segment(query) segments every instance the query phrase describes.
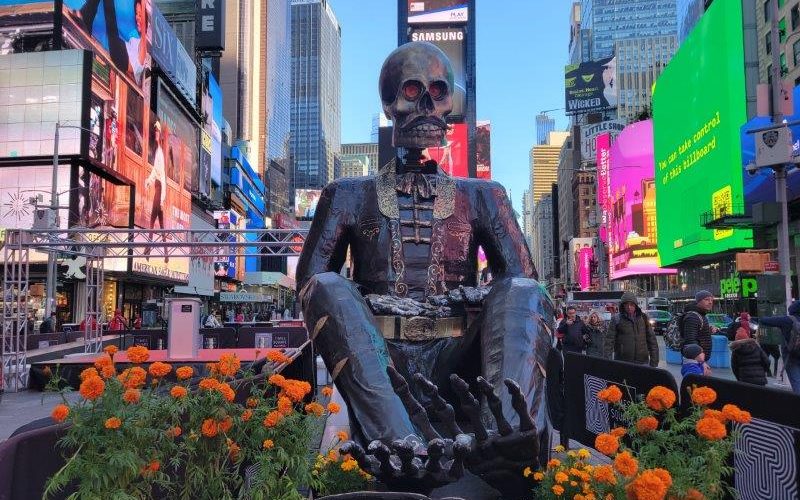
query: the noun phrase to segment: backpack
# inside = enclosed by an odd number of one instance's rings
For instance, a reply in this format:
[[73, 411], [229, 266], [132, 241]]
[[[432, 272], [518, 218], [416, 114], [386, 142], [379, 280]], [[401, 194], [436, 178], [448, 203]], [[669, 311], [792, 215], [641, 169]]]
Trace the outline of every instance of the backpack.
[[793, 326], [786, 346], [786, 352], [787, 356], [791, 356], [800, 357], [800, 323], [797, 319], [792, 316], [789, 316], [793, 322]]
[[676, 314], [664, 333], [663, 336], [666, 347], [674, 351], [681, 351], [683, 346], [683, 333], [685, 320], [688, 314], [692, 312], [691, 310], [689, 313], [680, 313]]

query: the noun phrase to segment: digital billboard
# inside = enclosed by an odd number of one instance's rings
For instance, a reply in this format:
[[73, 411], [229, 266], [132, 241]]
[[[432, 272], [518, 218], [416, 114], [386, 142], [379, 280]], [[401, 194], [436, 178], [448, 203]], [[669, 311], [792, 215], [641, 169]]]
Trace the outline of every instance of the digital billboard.
[[476, 166], [477, 178], [491, 180], [491, 125], [489, 121], [478, 121], [476, 124]]
[[424, 150], [422, 154], [432, 160], [436, 161], [443, 170], [450, 175], [460, 177], [468, 177], [468, 157], [467, 124], [461, 123], [450, 124], [445, 137], [445, 145], [441, 147], [431, 147]]
[[465, 112], [466, 98], [466, 33], [464, 28], [410, 28], [410, 41], [426, 41], [434, 44], [446, 54], [451, 63], [453, 71], [455, 89], [452, 92], [453, 109], [447, 119], [463, 117]]
[[314, 216], [321, 192], [319, 189], [297, 189], [295, 192], [295, 217], [298, 219], [312, 219]]
[[408, 0], [408, 24], [424, 24], [431, 23], [442, 24], [465, 23], [468, 21], [468, 2], [465, 0], [427, 0], [423, 1], [415, 0]]
[[[236, 245], [228, 247], [223, 247], [224, 250], [231, 254], [223, 257], [217, 257], [213, 262], [214, 276], [221, 277], [236, 278]], [[223, 210], [213, 212], [214, 219], [216, 220], [218, 229], [237, 229], [239, 222], [239, 217], [238, 213], [232, 210]], [[223, 241], [225, 241], [236, 244], [237, 239], [236, 234], [223, 234], [218, 237]]]
[[591, 287], [592, 276], [591, 269], [591, 264], [594, 258], [593, 242], [593, 238], [572, 238], [570, 241], [570, 249], [572, 276], [572, 282], [580, 285], [582, 291], [587, 290]]
[[[211, 182], [218, 186], [222, 186], [222, 152], [221, 147], [222, 137], [221, 132], [223, 120], [222, 103], [222, 94], [221, 89], [214, 76], [210, 72], [206, 72], [204, 76], [202, 101], [201, 105], [203, 114], [206, 118], [202, 132], [204, 132], [203, 141], [207, 140], [209, 145], [203, 142], [203, 150], [208, 154], [207, 163]], [[207, 175], [201, 170], [201, 176]]]
[[595, 140], [596, 144], [597, 185], [597, 204], [599, 208], [601, 216], [601, 223], [598, 233], [599, 238], [604, 242], [608, 241], [607, 234], [607, 230], [610, 214], [610, 201], [611, 193], [610, 178], [611, 156], [611, 134], [607, 132], [597, 136]]
[[656, 82], [653, 95], [654, 137], [656, 168], [658, 247], [662, 265], [673, 265], [683, 260], [733, 249], [752, 247], [752, 231], [747, 229], [705, 229], [702, 218], [716, 219], [744, 206], [740, 135], [740, 128], [746, 121], [746, 95], [741, 1], [725, 1], [712, 4]]
[[[55, 122], [75, 126], [86, 126], [82, 121], [83, 100], [88, 91], [90, 82], [87, 76], [88, 56], [83, 50], [54, 51], [0, 55], [0, 158], [40, 156], [52, 156], [54, 151]], [[61, 128], [59, 132], [59, 155], [78, 155], [81, 151], [81, 130], [77, 128]]]
[[615, 56], [598, 60], [569, 65], [565, 66], [565, 106], [567, 115], [588, 113], [616, 108], [618, 100], [616, 78], [616, 63]]
[[[610, 210], [607, 224], [610, 278], [618, 279], [634, 275], [675, 274], [675, 269], [660, 268], [656, 211], [655, 168], [653, 146], [653, 120], [645, 120], [628, 125], [619, 135], [610, 149], [609, 186], [610, 192], [606, 202]], [[598, 189], [598, 204], [601, 197]], [[598, 137], [598, 150], [601, 141]]]

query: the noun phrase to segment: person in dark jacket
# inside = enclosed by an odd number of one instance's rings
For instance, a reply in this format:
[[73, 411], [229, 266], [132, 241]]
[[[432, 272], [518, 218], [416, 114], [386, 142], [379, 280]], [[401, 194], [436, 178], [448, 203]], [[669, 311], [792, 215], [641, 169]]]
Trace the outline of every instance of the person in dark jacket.
[[51, 312], [50, 316], [41, 323], [40, 328], [40, 333], [44, 334], [55, 333], [56, 329], [56, 312]]
[[744, 328], [740, 327], [737, 333], [734, 341], [730, 343], [731, 355], [731, 367], [735, 376], [738, 381], [763, 386], [767, 385], [767, 380], [766, 375], [770, 366], [769, 358], [760, 347], [757, 340], [751, 337], [748, 331]]
[[598, 357], [604, 357], [605, 338], [607, 330], [597, 310], [592, 310], [583, 326], [583, 337], [586, 344], [586, 354]]
[[796, 322], [800, 322], [800, 299], [792, 303], [788, 309], [789, 315], [785, 316], [763, 317], [759, 318], [759, 325], [766, 326], [776, 327], [780, 329], [783, 336], [783, 345], [781, 346], [784, 362], [784, 370], [788, 377], [793, 392], [800, 393], [800, 356], [787, 352], [786, 346], [791, 337]]
[[716, 332], [716, 328], [712, 327], [709, 323], [706, 315], [713, 309], [714, 297], [712, 293], [703, 289], [695, 294], [695, 303], [687, 305], [684, 310], [683, 328], [681, 332], [683, 340], [683, 346], [691, 344], [698, 344], [702, 348], [705, 355], [705, 363], [704, 365], [705, 375], [710, 375], [711, 371], [708, 363], [711, 357], [712, 345], [712, 340], [711, 335]]
[[611, 321], [605, 343], [605, 355], [610, 359], [612, 352], [615, 360], [626, 361], [641, 364], [648, 364], [654, 367], [658, 366], [659, 360], [659, 350], [656, 337], [648, 318], [638, 305], [635, 296], [630, 293], [624, 293], [620, 301], [620, 312]]
[[566, 316], [561, 322], [557, 330], [557, 336], [561, 343], [563, 350], [573, 352], [582, 353], [586, 346], [583, 336], [583, 322], [577, 314], [575, 306], [569, 306], [566, 312]]

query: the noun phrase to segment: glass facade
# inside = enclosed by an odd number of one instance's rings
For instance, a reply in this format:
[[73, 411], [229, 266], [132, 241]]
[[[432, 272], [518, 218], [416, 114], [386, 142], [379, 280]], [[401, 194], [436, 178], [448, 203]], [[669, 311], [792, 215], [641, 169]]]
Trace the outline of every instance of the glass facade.
[[338, 22], [330, 6], [326, 1], [293, 0], [291, 10], [291, 72], [291, 150], [293, 162], [290, 178], [292, 194], [297, 189], [322, 188], [334, 178], [336, 159], [340, 151], [341, 137], [340, 119], [341, 113], [341, 34]]
[[[285, 182], [285, 173], [291, 170], [290, 140], [291, 134], [291, 102], [292, 62], [290, 49], [291, 39], [291, 8], [288, 0], [267, 2], [267, 13], [266, 48], [267, 52], [266, 63], [267, 90], [266, 95], [267, 104], [266, 135], [266, 164], [268, 170], [277, 164], [281, 167], [278, 177], [284, 178], [281, 188], [283, 193], [271, 193], [277, 188], [269, 182], [270, 198], [270, 208], [286, 211], [285, 199], [289, 193]], [[267, 179], [274, 178], [268, 173]], [[272, 211], [273, 216], [276, 211]]]
[[581, 13], [582, 29], [591, 29], [590, 58], [583, 52], [583, 60], [596, 60], [613, 55], [615, 42], [631, 38], [677, 35], [677, 13], [676, 0], [583, 0]]

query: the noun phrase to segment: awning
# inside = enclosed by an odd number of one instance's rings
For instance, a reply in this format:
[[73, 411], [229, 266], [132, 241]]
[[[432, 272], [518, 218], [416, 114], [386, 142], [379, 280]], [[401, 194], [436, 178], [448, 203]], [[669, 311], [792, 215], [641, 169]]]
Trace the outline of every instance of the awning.
[[280, 272], [247, 272], [245, 276], [244, 284], [249, 285], [274, 286], [295, 289], [295, 280]]

